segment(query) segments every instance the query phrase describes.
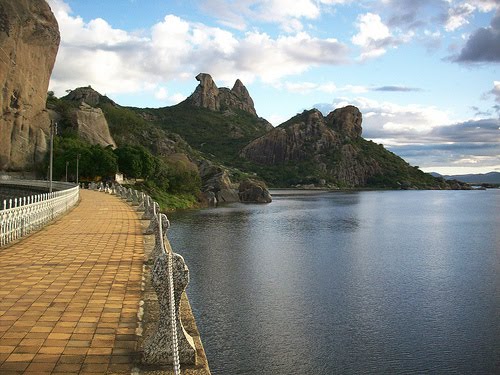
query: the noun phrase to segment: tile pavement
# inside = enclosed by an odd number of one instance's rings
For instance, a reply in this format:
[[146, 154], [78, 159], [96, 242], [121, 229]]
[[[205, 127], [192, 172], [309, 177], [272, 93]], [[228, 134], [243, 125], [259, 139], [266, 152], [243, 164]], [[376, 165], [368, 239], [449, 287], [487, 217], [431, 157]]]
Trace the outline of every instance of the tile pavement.
[[82, 189], [80, 204], [69, 213], [42, 230], [8, 247], [0, 249], [0, 374], [109, 374], [130, 373], [135, 360], [137, 311], [141, 295], [141, 283], [144, 248], [140, 222], [135, 211], [118, 197]]

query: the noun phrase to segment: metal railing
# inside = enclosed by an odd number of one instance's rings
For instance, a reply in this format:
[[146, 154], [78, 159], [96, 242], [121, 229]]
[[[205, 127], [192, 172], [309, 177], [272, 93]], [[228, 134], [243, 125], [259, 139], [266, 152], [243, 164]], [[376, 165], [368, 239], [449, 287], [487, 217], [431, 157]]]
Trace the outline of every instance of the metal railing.
[[[57, 183], [53, 185], [55, 189], [62, 189], [51, 193], [45, 193], [33, 195], [26, 197], [4, 200], [0, 212], [0, 248], [32, 232], [40, 229], [53, 220], [73, 207], [77, 202], [79, 198], [79, 187], [69, 183]], [[21, 186], [46, 187], [47, 181], [1, 181], [2, 185]]]

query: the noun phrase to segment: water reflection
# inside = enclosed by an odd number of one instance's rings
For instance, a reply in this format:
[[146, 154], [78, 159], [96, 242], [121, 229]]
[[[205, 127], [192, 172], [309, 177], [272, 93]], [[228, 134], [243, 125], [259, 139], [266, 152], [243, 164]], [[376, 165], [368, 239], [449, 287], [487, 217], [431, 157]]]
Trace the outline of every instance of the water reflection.
[[171, 217], [173, 225], [169, 235], [174, 249], [184, 255], [193, 275], [188, 291], [214, 374], [269, 374], [402, 373], [494, 373], [499, 360], [500, 317], [498, 233], [499, 192], [405, 192], [317, 193], [297, 196], [288, 192], [276, 194], [271, 205], [232, 205], [216, 209], [179, 213]]

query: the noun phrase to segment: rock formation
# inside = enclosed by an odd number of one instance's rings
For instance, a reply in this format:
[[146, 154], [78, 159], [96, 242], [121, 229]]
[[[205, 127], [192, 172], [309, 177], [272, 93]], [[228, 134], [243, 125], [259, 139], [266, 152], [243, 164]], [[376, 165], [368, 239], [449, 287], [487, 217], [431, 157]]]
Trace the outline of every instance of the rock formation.
[[202, 191], [209, 206], [215, 206], [222, 203], [244, 202], [247, 203], [269, 203], [273, 200], [266, 186], [263, 182], [250, 179], [243, 180], [240, 184], [232, 183], [228, 171], [221, 167], [217, 166], [206, 160], [201, 160], [198, 165], [203, 184]]
[[196, 88], [194, 92], [187, 100], [191, 104], [198, 107], [205, 108], [215, 111], [220, 110], [220, 105], [219, 90], [216, 85], [212, 78], [209, 74], [204, 73], [200, 73], [195, 77], [200, 83]]
[[78, 108], [70, 109], [69, 118], [71, 123], [71, 127], [77, 132], [80, 138], [92, 144], [97, 144], [106, 147], [110, 144], [113, 148], [117, 147], [116, 142], [111, 135], [108, 123], [102, 110], [96, 106], [103, 103], [110, 103], [117, 106], [113, 101], [88, 86], [77, 88], [61, 99], [78, 103]]
[[361, 136], [362, 130], [362, 115], [358, 108], [351, 105], [342, 108], [336, 109], [332, 112], [326, 117], [326, 121], [329, 127], [346, 139], [346, 136], [349, 140], [353, 140]]
[[240, 201], [247, 203], [268, 203], [272, 202], [272, 198], [266, 186], [263, 182], [250, 179], [246, 179], [241, 182], [238, 189], [239, 193]]
[[319, 110], [313, 109], [296, 116], [279, 127], [275, 128], [265, 135], [252, 142], [244, 148], [241, 153], [242, 156], [259, 164], [268, 165], [275, 165], [293, 161], [301, 161], [311, 157], [313, 153], [321, 152], [339, 143], [339, 135], [332, 129], [328, 127], [324, 117]]
[[241, 81], [237, 79], [232, 89], [222, 88], [219, 90], [220, 104], [221, 109], [237, 109], [242, 110], [251, 114], [257, 116], [253, 100], [250, 95], [248, 91]]
[[216, 205], [220, 203], [230, 203], [239, 201], [239, 197], [236, 185], [231, 182], [228, 172], [221, 167], [216, 166], [206, 160], [201, 160], [198, 167], [203, 186], [202, 185], [202, 190], [210, 204], [211, 205]]
[[48, 112], [45, 110], [48, 85], [50, 77], [54, 64], [60, 40], [57, 21], [45, 0], [1, 0], [0, 6], [0, 83], [3, 89], [0, 98], [0, 106], [2, 113], [0, 120], [0, 170], [16, 170], [29, 169], [36, 163], [42, 160], [47, 148], [47, 139], [49, 132], [50, 121]]
[[331, 180], [346, 186], [361, 186], [366, 184], [368, 178], [381, 172], [380, 166], [375, 159], [365, 156], [361, 148], [356, 143], [361, 137], [361, 128], [362, 116], [359, 110], [353, 106], [349, 106], [337, 109], [325, 117], [316, 109], [305, 111], [279, 126], [263, 136], [255, 140], [241, 150], [241, 156], [257, 164], [269, 166], [290, 166], [299, 163], [307, 163], [314, 166], [316, 176], [326, 176]]
[[98, 106], [101, 102], [108, 102], [114, 104], [116, 107], [116, 104], [108, 98], [102, 95], [90, 86], [86, 87], [80, 87], [73, 90], [66, 95], [64, 99], [77, 102], [81, 104], [84, 103], [88, 104], [90, 106], [94, 107]]
[[224, 88], [218, 88], [210, 75], [206, 73], [201, 73], [196, 76], [196, 79], [200, 82], [192, 95], [186, 99], [186, 102], [197, 107], [206, 108], [215, 111], [230, 109], [235, 109], [242, 110], [251, 114], [257, 116], [253, 101], [247, 89], [239, 79], [236, 81], [232, 89]]
[[75, 129], [77, 130], [79, 137], [92, 144], [97, 144], [106, 147], [109, 145], [116, 149], [116, 144], [110, 133], [109, 127], [105, 117], [101, 109], [92, 107], [84, 102], [83, 101], [79, 108], [73, 112], [72, 121]]

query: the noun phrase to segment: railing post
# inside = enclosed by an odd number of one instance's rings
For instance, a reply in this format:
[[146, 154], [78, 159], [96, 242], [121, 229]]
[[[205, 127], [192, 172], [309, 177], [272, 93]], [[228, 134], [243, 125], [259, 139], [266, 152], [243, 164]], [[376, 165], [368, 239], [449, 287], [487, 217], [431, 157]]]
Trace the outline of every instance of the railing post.
[[142, 359], [142, 363], [159, 365], [174, 364], [174, 373], [179, 373], [179, 363], [186, 364], [196, 364], [196, 352], [193, 338], [184, 330], [179, 314], [181, 297], [189, 281], [189, 271], [182, 256], [173, 252], [170, 248], [166, 249], [163, 241], [162, 220], [167, 218], [164, 214], [159, 214], [156, 220], [159, 224], [157, 228], [161, 244], [161, 253], [156, 257], [152, 270], [152, 284], [157, 295], [160, 309], [159, 314], [158, 324], [152, 335], [145, 340]]

